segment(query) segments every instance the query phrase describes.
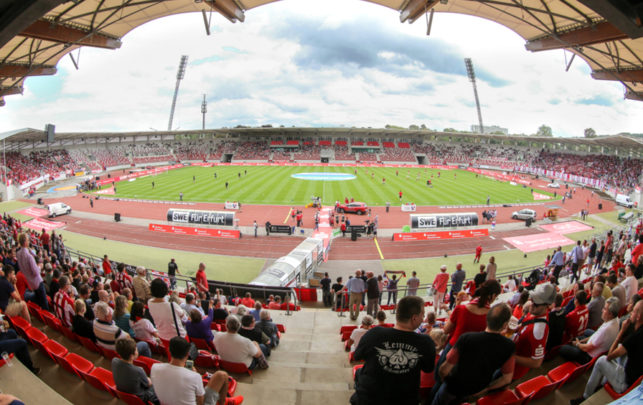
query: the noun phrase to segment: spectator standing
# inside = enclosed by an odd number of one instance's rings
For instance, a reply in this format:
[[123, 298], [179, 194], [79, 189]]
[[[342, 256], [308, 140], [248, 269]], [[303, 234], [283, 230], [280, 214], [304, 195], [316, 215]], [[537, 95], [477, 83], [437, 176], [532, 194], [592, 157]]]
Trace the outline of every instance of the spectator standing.
[[428, 335], [414, 333], [424, 319], [424, 301], [418, 296], [408, 296], [401, 299], [398, 304], [396, 314], [396, 324], [394, 328], [385, 328], [379, 327], [370, 329], [360, 340], [354, 353], [355, 360], [365, 360], [364, 366], [356, 375], [355, 392], [351, 399], [351, 405], [378, 405], [382, 404], [417, 405], [420, 382], [420, 371], [432, 373], [435, 363], [435, 345]]
[[462, 290], [463, 282], [466, 276], [466, 272], [462, 268], [462, 263], [456, 263], [456, 270], [451, 276], [451, 280], [452, 286], [450, 294], [450, 308], [453, 308], [455, 301], [455, 295]]
[[132, 281], [134, 292], [138, 300], [142, 301], [143, 303], [147, 303], [148, 300], [152, 298], [150, 289], [150, 285], [146, 278], [146, 270], [144, 266], [139, 266], [135, 269], [137, 274]]
[[19, 266], [20, 272], [24, 274], [28, 286], [34, 293], [33, 301], [43, 309], [45, 310], [49, 310], [45, 288], [45, 286], [41, 276], [41, 270], [35, 259], [35, 253], [33, 253], [29, 247], [30, 240], [26, 233], [21, 233], [18, 237], [18, 241], [21, 248], [17, 253], [17, 262]]
[[109, 261], [108, 255], [104, 255], [104, 257], [102, 261], [102, 264], [103, 274], [106, 276], [112, 273], [111, 264], [110, 259]]
[[628, 264], [625, 268], [625, 273], [626, 277], [621, 283], [625, 291], [625, 299], [628, 303], [632, 296], [637, 293], [638, 289], [638, 281], [634, 275], [634, 269], [632, 264]]
[[561, 246], [558, 246], [555, 253], [554, 254], [551, 261], [550, 266], [553, 266], [553, 274], [556, 278], [558, 284], [558, 281], [559, 275], [564, 265], [564, 257]]
[[331, 307], [333, 301], [331, 291], [331, 284], [332, 282], [327, 272], [324, 273], [324, 277], [320, 282], [320, 283], [322, 290], [322, 294], [323, 302], [324, 306], [329, 307]]
[[482, 250], [482, 246], [480, 245], [476, 246], [475, 255], [473, 262], [474, 263], [479, 263], [481, 258]]
[[360, 306], [364, 292], [366, 291], [366, 286], [364, 282], [361, 277], [361, 270], [356, 270], [356, 276], [348, 280], [346, 287], [349, 294], [349, 301], [350, 319], [354, 321], [358, 317], [360, 310]]
[[147, 376], [144, 370], [140, 367], [133, 364], [139, 355], [135, 342], [130, 339], [122, 339], [116, 342], [116, 351], [121, 358], [113, 357], [111, 367], [113, 376], [116, 387], [119, 391], [134, 395], [138, 397], [146, 403], [150, 402], [156, 405], [161, 405], [157, 397], [152, 386], [152, 381]]
[[376, 314], [378, 310], [379, 292], [379, 285], [377, 280], [374, 276], [373, 272], [368, 272], [367, 275], [366, 288], [367, 286], [367, 314], [372, 317]]
[[398, 282], [401, 280], [396, 278], [398, 277], [395, 274], [390, 278], [387, 277], [388, 282], [387, 285], [387, 291], [388, 295], [387, 300], [387, 305], [390, 305], [392, 297], [393, 305], [397, 305]]
[[341, 304], [341, 299], [340, 295], [344, 289], [344, 285], [342, 283], [342, 277], [337, 277], [336, 282], [331, 287], [332, 293], [334, 297], [335, 303], [335, 311]]
[[479, 273], [475, 275], [474, 280], [475, 287], [478, 288], [485, 280], [486, 282], [487, 274], [485, 271], [485, 265], [483, 264], [484, 265], [480, 265], [480, 269]]
[[170, 287], [173, 291], [174, 290], [176, 286], [176, 274], [180, 274], [180, 272], [174, 258], [171, 258], [170, 262], [168, 264], [168, 274], [170, 281]]
[[[470, 395], [482, 396], [489, 391], [505, 386], [510, 383], [513, 375], [515, 362], [515, 344], [502, 335], [507, 326], [511, 316], [511, 311], [507, 304], [501, 303], [492, 307], [486, 317], [486, 328], [484, 332], [468, 333], [461, 336], [453, 349], [449, 351], [448, 359], [439, 367], [439, 374], [444, 380], [433, 399], [432, 405], [445, 405], [453, 403], [460, 403], [463, 398]], [[496, 377], [499, 369], [501, 376]], [[482, 346], [485, 350], [479, 350]]]
[[133, 281], [131, 276], [127, 272], [125, 268], [126, 267], [124, 263], [119, 263], [117, 266], [117, 273], [115, 278], [118, 283], [120, 287], [119, 292], [127, 288], [132, 289], [133, 287]]
[[496, 265], [494, 256], [489, 257], [489, 262], [486, 269], [487, 271], [487, 275], [486, 280], [495, 280], [496, 278], [497, 265]]
[[572, 273], [572, 277], [570, 281], [571, 282], [579, 279], [579, 272], [583, 265], [584, 261], [584, 255], [580, 240], [578, 240], [576, 246], [572, 250], [570, 254], [572, 262], [572, 267], [571, 269]]
[[433, 284], [433, 305], [435, 313], [439, 315], [440, 307], [444, 302], [444, 298], [446, 293], [449, 275], [446, 271], [448, 266], [444, 265], [443, 264], [440, 268], [440, 272], [435, 277]]
[[613, 296], [619, 299], [621, 310], [627, 303], [626, 299], [625, 290], [622, 285], [618, 284], [618, 280], [616, 274], [610, 274], [607, 278], [607, 285], [610, 287], [612, 295]]
[[[616, 338], [612, 344], [607, 355], [603, 355], [598, 359], [593, 368], [582, 397], [569, 401], [573, 405], [578, 405], [591, 396], [602, 383], [605, 378], [617, 393], [622, 393], [638, 379], [643, 373], [643, 334], [643, 301], [639, 301], [635, 306], [629, 320], [624, 322]], [[627, 355], [624, 366], [613, 360]], [[635, 332], [627, 334], [632, 325]]]
[[205, 388], [201, 375], [196, 372], [194, 368], [188, 369], [186, 365], [190, 350], [190, 342], [179, 336], [170, 339], [169, 349], [171, 357], [169, 363], [156, 363], [152, 367], [150, 376], [157, 396], [161, 403], [176, 405], [216, 404], [221, 405], [226, 404], [229, 376], [225, 371], [218, 371], [213, 374]]
[[209, 298], [209, 287], [206, 274], [205, 275], [205, 270], [206, 266], [203, 262], [199, 264], [199, 267], [196, 273], [196, 281], [197, 291], [200, 292], [205, 292]]
[[418, 277], [417, 279], [417, 275], [416, 271], [412, 271], [412, 277], [408, 279], [406, 284], [407, 286], [407, 291], [406, 295], [411, 296], [416, 296], [417, 294], [417, 290], [420, 284], [420, 281]]

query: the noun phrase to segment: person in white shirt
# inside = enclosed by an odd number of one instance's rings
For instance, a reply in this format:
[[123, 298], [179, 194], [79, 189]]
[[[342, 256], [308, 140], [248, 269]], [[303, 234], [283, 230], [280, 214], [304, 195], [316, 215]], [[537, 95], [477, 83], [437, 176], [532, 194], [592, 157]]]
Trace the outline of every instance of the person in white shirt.
[[586, 364], [593, 358], [607, 352], [619, 333], [618, 315], [620, 306], [619, 299], [615, 297], [610, 297], [605, 303], [603, 307], [602, 314], [603, 323], [597, 331], [593, 333], [590, 337], [582, 340], [577, 339], [571, 343], [561, 347], [559, 353], [566, 361], [573, 361], [582, 364]]
[[513, 275], [510, 275], [508, 280], [504, 285], [504, 289], [503, 287], [504, 292], [514, 292], [516, 289], [516, 283]]
[[221, 359], [229, 362], [240, 363], [244, 363], [249, 369], [253, 369], [258, 366], [264, 369], [269, 367], [258, 343], [244, 337], [237, 333], [241, 326], [239, 319], [235, 315], [231, 315], [226, 318], [226, 332], [216, 333], [213, 342]]
[[[158, 278], [153, 280], [150, 287], [153, 298], [148, 301], [148, 305], [149, 311], [153, 319], [161, 339], [169, 340], [173, 337], [178, 335], [185, 337], [187, 333], [183, 325], [188, 320], [187, 316], [181, 307], [176, 303], [166, 301], [168, 287], [162, 279]], [[173, 316], [172, 309], [175, 311]]]
[[350, 351], [354, 352], [362, 336], [371, 329], [374, 321], [373, 317], [369, 315], [365, 315], [362, 319], [361, 326], [353, 330], [348, 340], [347, 345], [350, 345]]
[[622, 285], [625, 290], [625, 298], [626, 302], [629, 302], [632, 296], [637, 293], [638, 289], [638, 281], [634, 275], [634, 269], [632, 264], [628, 264], [625, 269], [625, 273], [626, 277], [620, 284]]
[[[226, 401], [229, 377], [225, 371], [218, 371], [213, 374], [205, 389], [203, 385], [202, 376], [195, 371], [194, 367], [186, 367], [191, 344], [182, 337], [175, 336], [170, 340], [169, 349], [171, 356], [169, 363], [157, 363], [152, 366], [150, 376], [157, 396], [161, 403], [176, 405], [224, 405]], [[239, 403], [238, 397], [234, 397], [235, 403]]]

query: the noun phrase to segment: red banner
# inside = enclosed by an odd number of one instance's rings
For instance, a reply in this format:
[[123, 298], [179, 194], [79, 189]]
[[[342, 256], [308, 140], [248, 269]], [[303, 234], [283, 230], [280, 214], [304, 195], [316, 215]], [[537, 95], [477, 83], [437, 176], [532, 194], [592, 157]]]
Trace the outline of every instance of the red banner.
[[235, 230], [219, 229], [201, 228], [155, 224], [149, 223], [149, 230], [153, 231], [185, 235], [204, 236], [236, 239], [240, 239], [240, 230]]
[[411, 241], [432, 240], [455, 239], [488, 236], [488, 229], [484, 228], [484, 229], [463, 230], [451, 231], [429, 232], [398, 233], [394, 233], [394, 241]]
[[23, 222], [23, 226], [35, 230], [40, 231], [44, 229], [48, 232], [59, 228], [65, 226], [66, 223], [49, 221], [44, 219], [36, 218], [24, 223]]
[[18, 213], [24, 215], [32, 217], [40, 217], [47, 216], [49, 212], [45, 209], [42, 209], [33, 207], [29, 207], [29, 208], [18, 211]]

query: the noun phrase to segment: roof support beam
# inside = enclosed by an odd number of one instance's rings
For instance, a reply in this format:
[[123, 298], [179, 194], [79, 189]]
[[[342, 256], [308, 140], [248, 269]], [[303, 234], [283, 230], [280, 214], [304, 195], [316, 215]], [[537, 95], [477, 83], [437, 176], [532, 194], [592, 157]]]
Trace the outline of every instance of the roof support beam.
[[0, 77], [17, 77], [36, 76], [55, 75], [57, 71], [57, 67], [43, 66], [35, 66], [12, 64], [4, 64], [0, 66]]
[[67, 43], [109, 49], [116, 49], [121, 47], [121, 40], [111, 38], [102, 34], [92, 32], [74, 27], [51, 23], [45, 20], [38, 20], [22, 31], [19, 35], [44, 40], [62, 43]]
[[23, 0], [11, 2], [0, 1], [0, 47], [3, 46], [34, 21], [40, 18], [53, 9], [68, 0]]
[[0, 87], [0, 97], [11, 95], [22, 94], [24, 89], [20, 86], [16, 86], [14, 87]]
[[643, 92], [635, 92], [629, 89], [627, 89], [625, 94], [625, 98], [628, 99], [638, 101], [643, 101]]
[[407, 22], [413, 23], [421, 16], [426, 12], [433, 8], [438, 2], [438, 0], [411, 0], [407, 2], [405, 7], [400, 10], [400, 22]]
[[245, 15], [242, 9], [232, 0], [206, 0], [209, 5], [213, 9], [218, 12], [231, 22], [234, 23], [238, 21], [243, 22], [245, 21]]
[[591, 75], [593, 79], [600, 80], [609, 80], [631, 82], [636, 82], [643, 83], [643, 68], [638, 69], [631, 69], [618, 71], [616, 70], [608, 70], [594, 71]]
[[552, 35], [528, 41], [525, 46], [527, 50], [534, 52], [564, 48], [579, 47], [605, 42], [624, 39], [628, 37], [609, 22], [601, 22], [591, 26], [587, 26], [579, 28], [556, 35]]

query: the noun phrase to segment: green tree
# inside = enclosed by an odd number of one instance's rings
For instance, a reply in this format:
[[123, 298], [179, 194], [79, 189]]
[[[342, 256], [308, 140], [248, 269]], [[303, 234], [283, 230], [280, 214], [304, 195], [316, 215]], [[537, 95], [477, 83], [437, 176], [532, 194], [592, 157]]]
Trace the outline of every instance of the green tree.
[[539, 127], [537, 132], [536, 135], [542, 137], [553, 137], [552, 128], [543, 124]]
[[596, 131], [592, 128], [586, 128], [584, 131], [584, 137], [587, 138], [592, 138], [596, 137]]

